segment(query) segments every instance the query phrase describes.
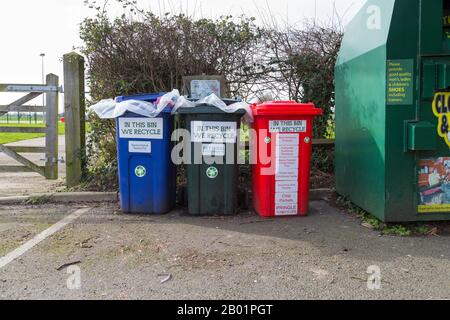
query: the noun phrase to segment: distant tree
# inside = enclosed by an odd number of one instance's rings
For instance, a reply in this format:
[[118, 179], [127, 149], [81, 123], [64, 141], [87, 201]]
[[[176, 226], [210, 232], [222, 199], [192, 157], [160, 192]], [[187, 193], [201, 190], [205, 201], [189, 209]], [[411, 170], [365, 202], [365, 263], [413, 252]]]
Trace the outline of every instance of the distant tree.
[[216, 20], [208, 19], [196, 20], [183, 14], [174, 15], [168, 14], [160, 17], [150, 12], [141, 12], [139, 20], [124, 15], [120, 18], [110, 21], [100, 7], [96, 7], [98, 13], [96, 17], [85, 19], [81, 25], [80, 36], [84, 43], [81, 51], [87, 58], [89, 69], [89, 82], [92, 98], [96, 100], [109, 96], [147, 92], [160, 92], [182, 87], [182, 76], [209, 74], [217, 74], [226, 76], [228, 94], [232, 96], [245, 94], [245, 86], [258, 78], [259, 71], [254, 59], [258, 45], [263, 36], [263, 30], [254, 24], [254, 18], [225, 16]]
[[315, 24], [308, 24], [301, 27], [288, 27], [281, 30], [276, 26], [272, 26], [272, 29], [266, 32], [267, 36], [265, 39], [270, 53], [266, 55], [266, 64], [271, 66], [271, 70], [264, 76], [271, 85], [268, 90], [275, 91], [293, 100], [300, 102], [312, 102], [324, 110], [324, 117], [317, 119], [314, 129], [314, 135], [319, 138], [329, 134], [328, 130], [333, 121], [335, 96], [334, 95], [334, 70], [343, 35], [342, 29], [334, 27], [326, 27]]

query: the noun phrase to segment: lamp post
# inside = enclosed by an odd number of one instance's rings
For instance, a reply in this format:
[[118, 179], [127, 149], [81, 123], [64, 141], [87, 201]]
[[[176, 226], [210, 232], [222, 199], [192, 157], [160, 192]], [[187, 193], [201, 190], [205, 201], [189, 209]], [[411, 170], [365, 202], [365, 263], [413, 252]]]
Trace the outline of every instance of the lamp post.
[[314, 26], [316, 25], [317, 15], [317, 0], [315, 0], [314, 7]]
[[45, 53], [41, 53], [40, 55], [42, 62], [42, 83], [45, 84], [44, 66], [44, 61]]
[[[42, 79], [42, 84], [46, 85], [45, 84], [44, 64], [44, 61], [45, 53], [41, 53], [40, 55], [41, 59], [41, 63]], [[45, 107], [45, 94], [42, 94], [42, 106]]]

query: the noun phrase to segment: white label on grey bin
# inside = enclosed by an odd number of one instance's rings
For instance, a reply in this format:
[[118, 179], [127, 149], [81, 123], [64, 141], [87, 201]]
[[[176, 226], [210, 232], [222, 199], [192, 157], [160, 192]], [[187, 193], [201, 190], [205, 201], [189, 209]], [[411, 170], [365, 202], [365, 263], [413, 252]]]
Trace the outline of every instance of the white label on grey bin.
[[273, 121], [269, 121], [269, 132], [272, 133], [305, 133], [307, 130], [307, 121], [305, 120], [271, 120]]
[[193, 121], [191, 124], [191, 142], [217, 143], [236, 143], [237, 139], [237, 122], [219, 122], [197, 121]]
[[225, 156], [226, 152], [225, 153], [226, 149], [225, 144], [203, 144], [202, 147], [202, 155], [204, 156], [217, 157], [221, 157]]
[[129, 141], [129, 152], [132, 153], [146, 153], [150, 154], [151, 152], [151, 142], [149, 141]]
[[163, 118], [119, 118], [119, 138], [136, 139], [163, 139]]

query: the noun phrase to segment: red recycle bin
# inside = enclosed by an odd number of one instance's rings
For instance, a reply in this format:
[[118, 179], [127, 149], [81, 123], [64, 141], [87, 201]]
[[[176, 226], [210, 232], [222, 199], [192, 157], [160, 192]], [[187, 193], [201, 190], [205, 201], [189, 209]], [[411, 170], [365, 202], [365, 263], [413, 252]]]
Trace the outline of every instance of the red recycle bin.
[[313, 103], [303, 104], [290, 101], [273, 101], [252, 106], [254, 118], [254, 128], [252, 147], [253, 166], [253, 194], [254, 208], [261, 217], [306, 216], [308, 212], [309, 202], [310, 167], [312, 147], [312, 137], [313, 121], [315, 117], [324, 115], [322, 109], [316, 108]]

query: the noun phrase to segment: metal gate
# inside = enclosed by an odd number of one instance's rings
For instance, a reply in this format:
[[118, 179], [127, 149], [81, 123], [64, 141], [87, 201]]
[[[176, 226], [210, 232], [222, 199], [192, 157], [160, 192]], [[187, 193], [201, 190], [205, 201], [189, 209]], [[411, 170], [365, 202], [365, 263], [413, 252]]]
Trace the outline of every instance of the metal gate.
[[[8, 105], [0, 105], [0, 116], [9, 112], [41, 112], [45, 114], [45, 127], [37, 127], [3, 126], [0, 123], [0, 133], [40, 133], [45, 134], [45, 146], [40, 147], [14, 146], [8, 146], [0, 144], [0, 152], [19, 162], [23, 166], [0, 166], [0, 172], [35, 172], [43, 176], [47, 179], [53, 180], [58, 178], [58, 100], [59, 88], [58, 84], [59, 80], [57, 75], [49, 74], [46, 78], [46, 84], [42, 85], [16, 84], [0, 84], [0, 92], [13, 92], [28, 93], [24, 96]], [[45, 154], [45, 166], [40, 166], [21, 155], [25, 153], [40, 153]], [[38, 106], [24, 105], [28, 102], [44, 94], [45, 94], [45, 106]]]

